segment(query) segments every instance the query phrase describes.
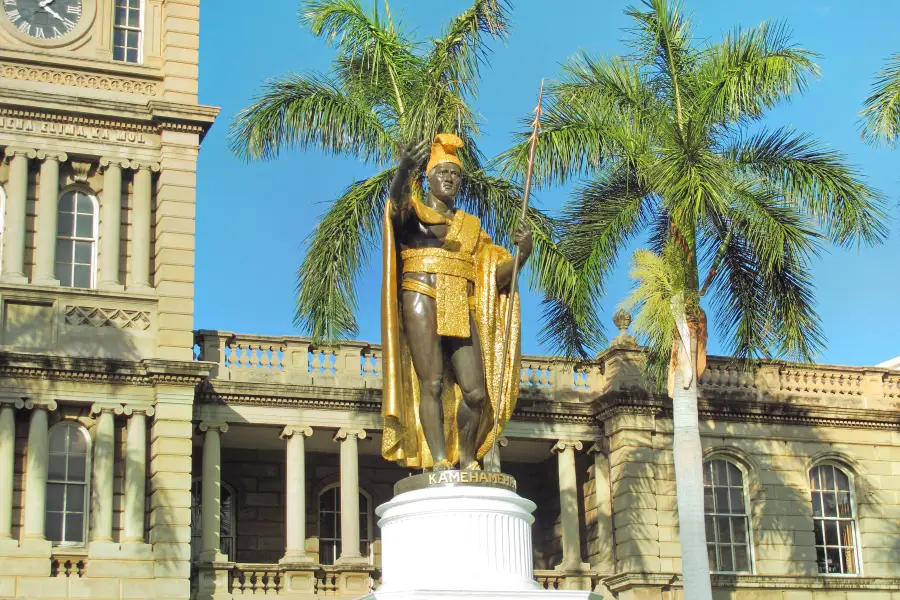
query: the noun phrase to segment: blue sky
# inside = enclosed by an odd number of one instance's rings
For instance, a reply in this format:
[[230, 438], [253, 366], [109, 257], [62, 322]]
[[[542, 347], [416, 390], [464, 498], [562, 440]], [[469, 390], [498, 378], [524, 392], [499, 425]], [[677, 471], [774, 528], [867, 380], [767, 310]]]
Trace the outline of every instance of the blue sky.
[[[287, 152], [272, 162], [243, 163], [230, 154], [226, 137], [234, 114], [250, 103], [265, 79], [303, 70], [327, 71], [334, 51], [297, 24], [298, 0], [214, 0], [202, 4], [201, 33], [200, 101], [222, 107], [221, 116], [203, 143], [198, 175], [195, 328], [273, 335], [303, 335], [292, 326], [297, 268], [303, 256], [303, 242], [326, 206], [351, 182], [374, 173], [375, 167], [314, 152]], [[813, 82], [806, 94], [771, 112], [766, 126], [785, 126], [810, 133], [849, 156], [872, 184], [890, 196], [891, 238], [878, 248], [831, 249], [812, 265], [820, 315], [829, 344], [819, 362], [870, 366], [900, 354], [900, 280], [897, 276], [900, 257], [900, 151], [867, 148], [858, 138], [856, 117], [876, 71], [900, 46], [895, 24], [900, 23], [900, 3], [895, 0], [758, 0], [751, 2], [692, 0], [686, 4], [694, 14], [696, 38], [715, 40], [735, 26], [753, 26], [764, 20], [787, 21], [798, 44], [821, 54], [822, 79]], [[481, 148], [490, 157], [506, 148], [520, 118], [532, 109], [541, 77], [555, 78], [561, 63], [581, 49], [601, 56], [623, 52], [626, 0], [514, 1], [512, 34], [506, 44], [496, 44], [475, 108], [483, 117]], [[424, 36], [439, 35], [442, 24], [469, 5], [466, 0], [391, 0], [391, 11], [407, 28]], [[378, 342], [380, 271], [374, 263], [359, 278], [359, 338]], [[623, 255], [602, 304], [608, 334], [613, 334], [612, 313], [629, 291], [628, 253]], [[540, 329], [538, 299], [528, 291], [523, 296], [523, 352], [546, 353], [535, 341]], [[566, 202], [566, 190], [541, 191], [536, 202], [551, 212]], [[713, 334], [711, 353], [721, 353], [722, 345]]]

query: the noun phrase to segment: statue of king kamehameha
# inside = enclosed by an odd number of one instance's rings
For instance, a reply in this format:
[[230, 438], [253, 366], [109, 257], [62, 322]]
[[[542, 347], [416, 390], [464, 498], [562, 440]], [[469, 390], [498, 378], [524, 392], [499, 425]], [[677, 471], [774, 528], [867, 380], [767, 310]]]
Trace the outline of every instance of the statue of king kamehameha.
[[[383, 234], [382, 328], [383, 362], [383, 457], [406, 466], [438, 471], [452, 468], [458, 462], [461, 469], [480, 469], [478, 460], [489, 451], [495, 434], [493, 427], [496, 412], [500, 431], [513, 414], [519, 383], [519, 311], [517, 298], [510, 299], [509, 289], [513, 271], [513, 258], [505, 248], [493, 244], [478, 218], [454, 207], [464, 177], [457, 152], [464, 145], [455, 134], [439, 134], [431, 141], [418, 142], [402, 153], [385, 211]], [[532, 251], [532, 233], [520, 228], [514, 235], [522, 265]], [[503, 357], [505, 321], [510, 301], [514, 303], [508, 356]], [[426, 157], [427, 196], [412, 183]]]

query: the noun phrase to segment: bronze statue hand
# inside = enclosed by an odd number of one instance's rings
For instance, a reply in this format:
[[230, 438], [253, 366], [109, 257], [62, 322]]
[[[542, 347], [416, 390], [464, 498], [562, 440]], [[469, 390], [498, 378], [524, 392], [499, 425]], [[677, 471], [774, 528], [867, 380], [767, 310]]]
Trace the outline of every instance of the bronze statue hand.
[[430, 154], [431, 144], [427, 139], [407, 146], [401, 146], [400, 158], [396, 172], [390, 187], [390, 197], [393, 203], [393, 210], [395, 215], [404, 213], [407, 205], [409, 190], [409, 183], [411, 171], [421, 166]]
[[526, 226], [521, 226], [514, 232], [513, 239], [514, 243], [518, 246], [520, 253], [520, 258], [519, 262], [520, 266], [523, 265], [530, 255], [533, 249], [533, 232]]

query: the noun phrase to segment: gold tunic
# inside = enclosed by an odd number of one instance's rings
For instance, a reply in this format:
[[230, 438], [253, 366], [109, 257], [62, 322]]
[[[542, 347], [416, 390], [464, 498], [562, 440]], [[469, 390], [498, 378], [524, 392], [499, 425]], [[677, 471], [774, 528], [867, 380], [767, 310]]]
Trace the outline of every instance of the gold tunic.
[[[412, 362], [399, 307], [400, 289], [410, 289], [436, 298], [438, 335], [470, 338], [470, 309], [480, 336], [488, 399], [479, 425], [477, 457], [483, 457], [493, 442], [493, 420], [502, 396], [504, 403], [499, 415], [500, 431], [514, 411], [519, 384], [519, 316], [518, 297], [514, 301], [512, 335], [504, 383], [499, 382], [503, 348], [503, 334], [509, 298], [508, 292], [501, 293], [496, 283], [497, 266], [512, 259], [504, 248], [494, 245], [477, 218], [458, 210], [450, 221], [414, 197], [411, 202], [418, 219], [427, 224], [446, 223], [449, 228], [443, 247], [410, 249], [398, 253], [393, 227], [390, 200], [386, 206], [383, 233], [382, 332], [383, 370], [383, 433], [382, 454], [387, 459], [408, 467], [429, 468], [434, 464], [419, 419], [420, 398], [418, 381]], [[462, 399], [449, 358], [445, 357], [442, 399], [447, 456], [452, 464], [459, 461], [457, 410]], [[432, 295], [430, 286], [417, 281], [402, 280], [402, 272], [423, 272], [436, 274], [436, 285]], [[467, 291], [471, 281], [475, 294], [469, 298]]]

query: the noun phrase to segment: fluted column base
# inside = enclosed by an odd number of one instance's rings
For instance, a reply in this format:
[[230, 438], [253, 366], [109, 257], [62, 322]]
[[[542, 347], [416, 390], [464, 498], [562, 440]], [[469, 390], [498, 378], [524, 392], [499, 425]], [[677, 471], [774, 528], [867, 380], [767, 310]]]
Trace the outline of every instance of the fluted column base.
[[442, 589], [456, 592], [476, 590], [529, 591], [538, 589], [533, 573], [531, 529], [535, 504], [507, 489], [477, 486], [432, 487], [402, 493], [377, 509], [382, 533], [382, 565], [383, 583], [379, 588], [379, 593]]

